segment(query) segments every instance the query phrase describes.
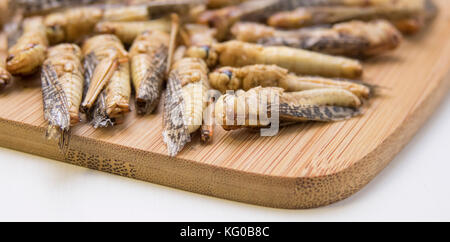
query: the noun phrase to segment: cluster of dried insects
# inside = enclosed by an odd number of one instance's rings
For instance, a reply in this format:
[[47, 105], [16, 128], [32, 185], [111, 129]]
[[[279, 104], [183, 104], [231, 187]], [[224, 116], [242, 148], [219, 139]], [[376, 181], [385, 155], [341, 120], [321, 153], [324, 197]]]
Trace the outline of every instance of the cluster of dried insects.
[[[366, 100], [373, 96], [374, 86], [360, 81], [364, 69], [359, 59], [382, 54], [397, 48], [402, 40], [402, 34], [416, 33], [437, 14], [437, 9], [431, 0], [178, 0], [73, 0], [1, 0], [0, 5], [2, 12], [1, 24], [10, 42], [2, 35], [1, 46], [9, 46], [6, 58], [0, 61], [0, 90], [8, 86], [13, 78], [17, 79], [40, 72], [41, 78], [45, 119], [48, 123], [47, 137], [59, 139], [61, 147], [66, 143], [70, 127], [81, 121], [87, 122], [96, 128], [120, 124], [133, 106], [139, 116], [153, 114], [163, 98], [163, 138], [167, 146], [169, 155], [176, 156], [191, 139], [192, 134], [199, 132], [203, 142], [211, 142], [216, 122], [226, 130], [269, 127], [274, 122], [280, 125], [309, 121], [327, 122], [347, 119], [361, 114], [361, 108]], [[134, 106], [129, 102], [134, 92]]]

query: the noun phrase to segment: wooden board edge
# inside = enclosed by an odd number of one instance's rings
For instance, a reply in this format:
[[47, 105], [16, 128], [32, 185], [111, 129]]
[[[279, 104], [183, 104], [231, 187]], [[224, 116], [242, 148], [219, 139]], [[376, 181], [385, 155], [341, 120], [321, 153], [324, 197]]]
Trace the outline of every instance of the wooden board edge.
[[450, 86], [450, 71], [438, 84], [428, 97], [406, 118], [402, 125], [389, 136], [384, 142], [358, 162], [346, 169], [333, 174], [321, 177], [302, 177], [296, 178], [269, 176], [234, 170], [177, 158], [171, 158], [167, 156], [98, 141], [87, 138], [75, 136], [71, 138], [69, 147], [66, 153], [61, 152], [54, 141], [47, 141], [44, 137], [44, 128], [37, 129], [28, 125], [0, 119], [0, 146], [17, 150], [53, 159], [88, 168], [193, 192], [225, 199], [269, 207], [290, 209], [311, 208], [327, 205], [346, 198], [357, 192], [372, 180], [394, 157], [403, 148], [432, 113], [446, 94]]

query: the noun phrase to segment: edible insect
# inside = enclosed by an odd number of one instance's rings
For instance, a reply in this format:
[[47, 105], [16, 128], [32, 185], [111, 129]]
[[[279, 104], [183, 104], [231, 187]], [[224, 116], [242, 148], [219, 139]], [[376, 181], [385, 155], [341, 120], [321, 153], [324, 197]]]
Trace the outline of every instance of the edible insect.
[[23, 25], [23, 33], [15, 45], [12, 46], [9, 50], [7, 61], [7, 70], [14, 75], [29, 75], [35, 73], [41, 66], [45, 59], [48, 43], [45, 27], [43, 23], [43, 19], [40, 17], [32, 17], [34, 18], [25, 19]]
[[129, 102], [131, 92], [128, 54], [119, 39], [113, 35], [98, 35], [87, 40], [83, 46], [83, 53], [85, 57], [85, 82], [84, 99], [81, 106], [83, 111], [87, 114], [87, 117], [95, 128], [100, 127], [107, 127], [107, 126], [121, 123], [124, 117], [124, 114], [130, 111]]
[[62, 8], [78, 6], [95, 3], [103, 3], [108, 0], [13, 0], [12, 3], [13, 7], [19, 9], [23, 9], [26, 15], [32, 15], [43, 14], [57, 10]]
[[338, 88], [344, 89], [351, 92], [361, 98], [367, 98], [372, 95], [373, 89], [370, 85], [354, 81], [339, 79], [334, 79], [321, 77], [307, 76], [298, 76], [294, 74], [289, 74], [287, 69], [282, 68], [275, 65], [251, 65], [240, 68], [226, 67], [220, 68], [209, 74], [209, 82], [212, 88], [216, 89], [224, 93], [229, 90], [237, 90], [242, 89], [246, 91], [259, 86], [266, 87], [279, 87], [288, 92], [295, 92], [309, 90], [311, 89]]
[[371, 22], [353, 21], [337, 24], [329, 28], [314, 28], [302, 29], [294, 31], [281, 31], [261, 24], [253, 23], [240, 23], [234, 26], [232, 31], [238, 40], [253, 42], [257, 42], [264, 45], [273, 46], [286, 46], [310, 50], [323, 53], [335, 55], [343, 55], [353, 57], [365, 57], [378, 55], [397, 48], [401, 42], [402, 36], [392, 24], [384, 20], [376, 20]]
[[147, 21], [121, 22], [101, 22], [96, 25], [95, 30], [96, 33], [105, 34], [113, 34], [117, 36], [123, 43], [128, 44], [132, 44], [134, 40], [137, 36], [143, 32], [148, 31], [152, 31], [154, 30], [168, 32], [171, 30], [171, 24], [170, 20], [166, 18], [160, 19]]
[[89, 7], [80, 7], [52, 13], [46, 16], [45, 20], [45, 24], [47, 27], [48, 36], [51, 43], [57, 43], [65, 41], [72, 42], [80, 41], [84, 37], [92, 33], [96, 24], [101, 21], [121, 22], [124, 21], [144, 21], [149, 19], [149, 14], [146, 6], [126, 6], [101, 8], [97, 6], [91, 6]]
[[169, 155], [174, 156], [181, 151], [184, 146], [190, 141], [190, 135], [199, 129], [202, 124], [203, 116], [203, 112], [206, 107], [207, 101], [206, 97], [208, 88], [208, 82], [207, 77], [208, 69], [206, 64], [202, 59], [196, 58], [183, 58], [175, 63], [172, 67], [169, 77], [166, 96], [165, 94], [164, 119], [164, 128], [163, 135], [164, 141], [167, 145]]
[[159, 31], [148, 31], [137, 37], [130, 49], [131, 67], [132, 78], [135, 90], [136, 90], [136, 109], [139, 114], [148, 114], [153, 112], [157, 106], [160, 96], [164, 77], [167, 66], [170, 36], [167, 33]]
[[350, 2], [345, 2], [341, 3], [337, 6], [319, 6], [301, 7], [291, 11], [281, 12], [274, 15], [268, 19], [268, 23], [270, 26], [283, 28], [297, 28], [314, 25], [329, 24], [352, 20], [362, 20], [385, 19], [392, 21], [402, 19], [406, 19], [417, 16], [425, 11], [425, 4], [424, 0], [400, 0], [398, 1], [392, 1], [370, 2], [366, 5], [353, 4]]
[[80, 41], [84, 37], [92, 32], [95, 26], [95, 24], [101, 20], [103, 15], [103, 11], [101, 9], [93, 7], [81, 7], [79, 8], [69, 9], [61, 12], [57, 12], [47, 15], [45, 19], [45, 24], [47, 28], [47, 33], [50, 43], [54, 44], [64, 42], [73, 42]]
[[213, 48], [213, 44], [218, 42], [215, 38], [216, 30], [204, 25], [196, 24], [186, 24], [184, 28], [186, 35], [185, 40], [185, 44], [189, 47], [186, 52], [186, 57], [191, 57], [204, 59], [209, 67], [213, 67], [217, 62], [218, 57], [216, 53]]
[[[269, 126], [272, 122], [287, 123], [291, 123], [309, 121], [320, 121], [327, 122], [348, 119], [360, 114], [359, 107], [361, 104], [359, 98], [350, 92], [343, 89], [316, 89], [298, 92], [285, 92], [280, 88], [268, 87], [264, 88], [260, 87], [256, 87], [246, 92], [240, 91], [233, 94], [226, 94], [221, 96], [216, 103], [215, 108], [215, 117], [217, 121], [226, 130], [233, 130], [243, 128], [259, 128]], [[279, 120], [273, 120], [277, 112]]]
[[48, 126], [46, 134], [47, 138], [60, 139], [60, 148], [64, 145], [67, 133], [68, 133], [70, 126], [74, 125], [79, 122], [79, 107], [82, 99], [83, 85], [84, 80], [83, 75], [83, 67], [81, 63], [82, 55], [80, 48], [76, 45], [70, 44], [62, 44], [57, 46], [50, 48], [48, 52], [48, 56], [43, 65], [41, 76], [44, 110], [44, 119], [48, 122]]
[[277, 65], [297, 74], [302, 75], [314, 75], [332, 77], [338, 77], [354, 79], [360, 77], [363, 71], [361, 63], [359, 61], [341, 57], [336, 57], [310, 51], [287, 47], [278, 47], [264, 46], [234, 40], [213, 45], [219, 56], [219, 63], [223, 66], [228, 66], [239, 67], [256, 64], [270, 64]]

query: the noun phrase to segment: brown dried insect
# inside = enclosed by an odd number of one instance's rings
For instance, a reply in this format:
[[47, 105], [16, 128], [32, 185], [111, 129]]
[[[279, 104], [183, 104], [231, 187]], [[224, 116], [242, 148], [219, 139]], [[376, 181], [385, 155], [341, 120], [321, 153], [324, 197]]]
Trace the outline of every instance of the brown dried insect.
[[45, 24], [47, 28], [47, 35], [49, 39], [50, 43], [54, 44], [64, 42], [73, 42], [80, 41], [84, 37], [92, 32], [94, 28], [96, 23], [102, 19], [103, 13], [102, 9], [94, 7], [82, 7], [78, 8], [69, 9], [64, 11], [52, 13], [46, 16], [45, 20]]
[[107, 8], [104, 9], [97, 6], [92, 6], [90, 7], [79, 7], [49, 14], [45, 19], [45, 24], [47, 27], [47, 33], [51, 43], [58, 43], [66, 41], [71, 42], [81, 41], [82, 38], [92, 33], [97, 23], [101, 21], [121, 22], [122, 21], [144, 21], [149, 19], [149, 14], [146, 6], [127, 6]]
[[260, 128], [269, 126], [275, 123], [282, 125], [308, 121], [318, 121], [327, 122], [348, 119], [360, 114], [359, 108], [361, 105], [359, 98], [347, 90], [327, 88], [328, 89], [315, 89], [298, 92], [284, 92], [282, 88], [268, 87], [264, 88], [260, 87], [256, 87], [246, 92], [240, 91], [233, 94], [228, 94], [222, 95], [216, 103], [215, 108], [215, 117], [218, 123], [226, 130], [233, 130], [243, 128]]
[[386, 19], [394, 22], [401, 20], [414, 18], [426, 12], [426, 0], [393, 0], [371, 1], [359, 1], [335, 1], [334, 4], [338, 6], [317, 6], [301, 7], [291, 11], [277, 13], [268, 19], [268, 23], [270, 26], [283, 28], [298, 28], [308, 26], [324, 24], [330, 24], [352, 20], [363, 20]]
[[131, 91], [128, 54], [119, 39], [113, 35], [98, 35], [87, 40], [84, 44], [82, 49], [85, 57], [85, 83], [84, 99], [82, 103], [82, 110], [86, 113], [88, 118], [94, 127], [106, 127], [110, 125], [119, 124], [123, 120], [124, 114], [130, 111], [129, 104]]
[[159, 31], [148, 31], [137, 37], [130, 49], [131, 67], [132, 78], [135, 90], [136, 90], [136, 109], [139, 114], [148, 114], [154, 111], [158, 104], [167, 67], [170, 37], [167, 33]]
[[81, 63], [82, 55], [80, 48], [76, 45], [70, 44], [62, 44], [57, 46], [50, 48], [48, 52], [48, 56], [43, 65], [41, 76], [44, 110], [44, 117], [48, 124], [48, 128], [46, 134], [48, 138], [60, 138], [60, 148], [65, 144], [66, 134], [69, 130], [70, 126], [74, 125], [80, 121], [79, 110], [82, 97], [84, 80], [83, 75], [83, 67]]
[[383, 20], [375, 20], [370, 22], [353, 21], [337, 24], [331, 27], [311, 28], [295, 30], [296, 31], [286, 31], [280, 30], [260, 24], [254, 23], [238, 23], [233, 27], [232, 32], [236, 39], [249, 42], [257, 42], [264, 45], [271, 46], [286, 46], [310, 50], [323, 53], [335, 55], [342, 55], [354, 57], [365, 57], [378, 55], [397, 48], [401, 44], [402, 37], [395, 27], [387, 21]]
[[40, 15], [44, 14], [64, 8], [75, 7], [95, 3], [104, 3], [111, 0], [15, 0], [10, 2], [12, 6], [10, 8], [22, 9], [27, 16], [32, 15]]
[[209, 74], [209, 82], [212, 88], [214, 88], [224, 93], [229, 90], [237, 90], [242, 89], [246, 91], [259, 86], [266, 87], [279, 87], [288, 92], [294, 92], [314, 89], [335, 88], [335, 89], [340, 88], [351, 92], [360, 98], [367, 98], [372, 95], [373, 90], [372, 86], [364, 83], [342, 79], [333, 79], [321, 77], [309, 76], [298, 76], [294, 74], [289, 74], [287, 69], [282, 68], [275, 65], [251, 65], [240, 68], [226, 67], [220, 68]]
[[164, 125], [163, 137], [168, 149], [169, 155], [174, 156], [182, 150], [186, 143], [190, 142], [190, 135], [196, 131], [201, 127], [203, 118], [203, 112], [207, 104], [207, 100], [208, 82], [207, 78], [208, 69], [206, 64], [202, 59], [196, 58], [183, 58], [174, 64], [170, 73], [167, 88], [167, 92], [165, 96], [164, 113], [163, 119]]
[[297, 74], [304, 75], [312, 75], [332, 77], [338, 77], [354, 79], [360, 77], [363, 71], [361, 63], [359, 61], [341, 57], [336, 57], [310, 51], [287, 47], [278, 47], [264, 46], [234, 40], [213, 45], [219, 56], [219, 63], [223, 66], [228, 66], [239, 67], [256, 64], [269, 64], [277, 65]]
[[45, 59], [48, 43], [46, 35], [45, 27], [43, 23], [43, 19], [40, 17], [32, 17], [34, 18], [25, 19], [23, 25], [23, 35], [18, 39], [16, 44], [12, 46], [9, 50], [6, 67], [9, 72], [14, 75], [27, 75], [35, 73], [41, 66]]
[[147, 21], [120, 22], [101, 22], [96, 25], [95, 30], [96, 33], [105, 34], [113, 34], [117, 36], [123, 43], [128, 44], [132, 44], [134, 40], [137, 36], [143, 32], [148, 31], [160, 31], [169, 32], [171, 29], [171, 24], [169, 18], [164, 18], [160, 19]]

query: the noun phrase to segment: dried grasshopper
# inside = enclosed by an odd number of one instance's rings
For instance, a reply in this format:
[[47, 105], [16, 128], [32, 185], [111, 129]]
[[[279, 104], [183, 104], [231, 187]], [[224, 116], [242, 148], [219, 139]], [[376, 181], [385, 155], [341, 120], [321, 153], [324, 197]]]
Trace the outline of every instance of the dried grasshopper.
[[137, 36], [143, 32], [148, 31], [160, 31], [169, 32], [171, 28], [170, 20], [167, 18], [160, 19], [147, 21], [127, 22], [101, 22], [96, 25], [95, 30], [96, 33], [105, 34], [113, 34], [117, 36], [123, 43], [128, 44], [132, 44], [134, 40]]
[[270, 26], [284, 28], [298, 28], [308, 26], [326, 24], [330, 24], [352, 20], [363, 20], [386, 19], [391, 21], [395, 21], [413, 18], [418, 16], [425, 12], [425, 0], [400, 0], [396, 1], [370, 1], [362, 5], [362, 1], [350, 2], [345, 1], [335, 3], [339, 6], [319, 6], [301, 7], [291, 11], [277, 13], [269, 18], [267, 22]]
[[264, 88], [260, 87], [256, 87], [246, 92], [240, 91], [233, 94], [226, 94], [221, 96], [215, 105], [215, 117], [218, 123], [226, 130], [233, 130], [243, 128], [259, 128], [266, 127], [272, 124], [277, 123], [281, 125], [307, 121], [318, 121], [327, 122], [348, 119], [360, 114], [359, 108], [361, 105], [359, 98], [350, 92], [343, 89], [315, 89], [298, 92], [285, 92], [280, 88], [268, 87]]
[[48, 36], [51, 43], [58, 43], [66, 41], [71, 42], [79, 41], [84, 37], [92, 33], [97, 23], [101, 21], [119, 22], [126, 21], [144, 21], [149, 19], [149, 14], [146, 6], [128, 6], [105, 8], [101, 8], [97, 6], [90, 6], [88, 7], [79, 7], [49, 14], [45, 19], [45, 24], [47, 27]]
[[101, 20], [104, 12], [100, 9], [95, 7], [81, 7], [79, 8], [69, 9], [61, 12], [57, 12], [47, 15], [45, 19], [45, 24], [47, 28], [47, 35], [49, 39], [50, 43], [54, 44], [64, 42], [73, 42], [80, 41], [84, 37], [92, 32], [95, 26], [95, 24]]
[[69, 130], [70, 126], [74, 125], [80, 121], [79, 110], [83, 92], [83, 67], [81, 63], [82, 55], [80, 48], [76, 45], [68, 44], [63, 44], [50, 48], [48, 52], [48, 56], [43, 65], [41, 76], [44, 110], [44, 119], [48, 122], [48, 126], [46, 134], [47, 138], [60, 139], [60, 148], [64, 145], [67, 133]]
[[237, 90], [242, 89], [246, 91], [259, 86], [266, 87], [279, 87], [288, 92], [295, 92], [316, 89], [332, 88], [336, 89], [340, 88], [351, 92], [360, 98], [367, 98], [372, 95], [373, 91], [371, 85], [343, 79], [333, 79], [321, 77], [307, 76], [298, 76], [294, 74], [289, 74], [287, 69], [282, 68], [275, 65], [250, 65], [241, 68], [225, 67], [220, 68], [209, 74], [209, 82], [212, 88], [216, 89], [224, 93], [229, 90]]
[[163, 135], [164, 141], [167, 145], [169, 155], [174, 156], [182, 150], [186, 143], [190, 142], [190, 135], [199, 129], [202, 124], [203, 116], [203, 112], [206, 107], [207, 102], [206, 98], [208, 87], [207, 75], [208, 71], [207, 65], [202, 59], [196, 58], [184, 58], [174, 63], [170, 73], [167, 88], [167, 92], [165, 96], [164, 113], [163, 119], [164, 123], [164, 128]]
[[87, 40], [84, 44], [82, 49], [85, 57], [85, 82], [84, 99], [81, 106], [91, 123], [95, 127], [106, 127], [110, 125], [119, 124], [123, 120], [124, 114], [130, 111], [129, 102], [131, 92], [128, 54], [119, 39], [113, 35], [98, 35]]
[[35, 73], [41, 66], [45, 59], [48, 43], [44, 24], [42, 17], [32, 17], [34, 18], [25, 19], [23, 25], [23, 33], [14, 45], [9, 49], [6, 68], [12, 75], [27, 75]]
[[219, 56], [219, 63], [223, 66], [228, 66], [239, 67], [256, 64], [270, 64], [277, 65], [297, 74], [304, 75], [314, 75], [332, 77], [338, 77], [354, 79], [360, 77], [363, 71], [361, 63], [359, 61], [341, 57], [337, 57], [309, 51], [287, 47], [278, 47], [264, 46], [234, 40], [213, 45]]
[[213, 48], [213, 44], [218, 42], [215, 38], [216, 30], [208, 27], [204, 25], [194, 24], [186, 24], [184, 30], [185, 28], [185, 44], [190, 47], [186, 50], [186, 56], [189, 57], [200, 58], [206, 61], [207, 65], [210, 67], [214, 66], [217, 62], [218, 57], [216, 53]]
[[342, 55], [354, 57], [365, 57], [377, 55], [397, 48], [400, 44], [402, 36], [394, 26], [387, 21], [383, 20], [376, 20], [369, 22], [353, 21], [337, 24], [329, 28], [311, 28], [292, 31], [286, 31], [280, 30], [260, 24], [254, 23], [238, 23], [233, 27], [232, 32], [236, 39], [249, 42], [257, 42], [264, 45], [271, 46], [286, 46], [310, 50], [323, 53], [335, 55]]
[[80, 6], [95, 3], [104, 3], [111, 0], [15, 0], [11, 1], [11, 7], [17, 9], [22, 9], [27, 16], [32, 15], [40, 15], [44, 14], [64, 8]]
[[163, 81], [167, 67], [170, 37], [167, 33], [159, 31], [148, 31], [137, 37], [130, 49], [131, 67], [132, 78], [135, 90], [136, 90], [136, 109], [139, 114], [147, 114], [152, 113], [157, 106], [160, 97]]

